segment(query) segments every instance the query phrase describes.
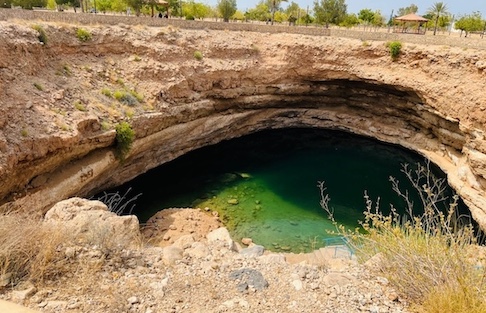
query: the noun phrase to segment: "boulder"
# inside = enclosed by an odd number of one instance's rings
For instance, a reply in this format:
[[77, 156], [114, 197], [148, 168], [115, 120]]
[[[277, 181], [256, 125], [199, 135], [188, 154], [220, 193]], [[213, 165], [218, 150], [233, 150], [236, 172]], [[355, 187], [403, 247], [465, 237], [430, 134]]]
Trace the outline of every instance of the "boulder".
[[237, 288], [239, 292], [244, 292], [250, 287], [256, 290], [260, 291], [268, 287], [268, 283], [262, 274], [258, 271], [254, 269], [250, 268], [243, 268], [241, 269], [232, 271], [230, 274], [230, 279], [237, 281]]
[[208, 233], [207, 237], [208, 243], [221, 243], [227, 248], [231, 250], [235, 250], [236, 248], [235, 244], [230, 235], [228, 231], [225, 227], [221, 227]]
[[123, 246], [129, 246], [137, 244], [140, 236], [138, 218], [132, 215], [120, 216], [110, 211], [106, 205], [99, 201], [80, 198], [72, 198], [56, 203], [46, 214], [44, 218], [44, 223], [53, 224], [53, 227], [65, 227], [76, 240], [84, 243], [101, 245], [106, 244], [105, 240], [110, 240], [112, 243]]
[[191, 246], [195, 241], [194, 236], [192, 235], [184, 235], [177, 239], [173, 244], [173, 246], [177, 247], [184, 250], [191, 247]]
[[191, 247], [187, 249], [184, 251], [184, 255], [187, 255], [193, 258], [199, 259], [203, 259], [210, 255], [210, 251], [208, 247], [203, 243], [199, 242], [194, 242]]
[[262, 256], [265, 250], [263, 246], [259, 245], [253, 245], [253, 246], [246, 248], [242, 249], [240, 252], [241, 255], [248, 257], [257, 257]]

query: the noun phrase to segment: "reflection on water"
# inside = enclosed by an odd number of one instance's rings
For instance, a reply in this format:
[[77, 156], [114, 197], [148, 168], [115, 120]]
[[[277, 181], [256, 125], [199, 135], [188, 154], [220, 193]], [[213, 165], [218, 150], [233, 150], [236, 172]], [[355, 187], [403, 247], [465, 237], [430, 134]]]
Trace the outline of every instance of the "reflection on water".
[[286, 129], [261, 132], [195, 151], [149, 172], [118, 188], [122, 192], [131, 187], [134, 194], [142, 193], [137, 202], [135, 212], [143, 222], [161, 209], [172, 207], [206, 207], [219, 212], [221, 218], [236, 240], [247, 237], [271, 250], [303, 252], [323, 246], [323, 239], [332, 235], [327, 233], [334, 229], [319, 205], [318, 181], [325, 181], [331, 198], [330, 204], [339, 223], [355, 228], [365, 207], [363, 195], [366, 189], [372, 200], [379, 198], [384, 209], [391, 203], [398, 207], [404, 205], [392, 191], [389, 176], [396, 177], [405, 183], [405, 177], [400, 171], [402, 163], [414, 164], [423, 159], [408, 151], [372, 140], [339, 132], [307, 129]]

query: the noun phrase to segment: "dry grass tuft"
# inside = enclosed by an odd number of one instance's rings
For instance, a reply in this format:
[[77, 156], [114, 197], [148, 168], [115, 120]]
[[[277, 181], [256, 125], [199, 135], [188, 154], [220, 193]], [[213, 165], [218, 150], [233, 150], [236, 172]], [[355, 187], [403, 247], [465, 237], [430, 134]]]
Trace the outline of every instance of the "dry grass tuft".
[[59, 249], [66, 240], [67, 236], [66, 230], [61, 228], [51, 229], [45, 226], [40, 219], [28, 216], [27, 214], [15, 213], [7, 213], [0, 216], [0, 272], [2, 275], [11, 276], [10, 283], [15, 284], [22, 280], [30, 280], [34, 282], [53, 278], [66, 270], [67, 259], [64, 253]]
[[[37, 285], [47, 284], [52, 281], [56, 281], [63, 277], [75, 277], [80, 281], [96, 281], [98, 273], [105, 266], [118, 266], [123, 267], [125, 262], [130, 261], [125, 257], [123, 257], [128, 244], [132, 247], [133, 243], [121, 242], [119, 234], [114, 234], [112, 229], [105, 227], [89, 227], [83, 235], [77, 234], [60, 223], [45, 223], [42, 218], [23, 213], [0, 213], [0, 275], [5, 287], [12, 287], [24, 281], [29, 281]], [[141, 241], [134, 243], [140, 247]], [[4, 284], [6, 279], [9, 284]]]

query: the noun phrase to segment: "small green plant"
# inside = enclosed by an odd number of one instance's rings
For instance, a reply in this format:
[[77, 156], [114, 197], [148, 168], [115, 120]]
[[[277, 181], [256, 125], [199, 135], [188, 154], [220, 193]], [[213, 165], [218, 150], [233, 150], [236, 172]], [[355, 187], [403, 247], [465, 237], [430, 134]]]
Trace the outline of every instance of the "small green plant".
[[63, 64], [61, 69], [59, 69], [56, 73], [56, 75], [70, 77], [68, 76], [72, 76], [72, 71], [68, 64]]
[[144, 96], [140, 94], [134, 90], [130, 90], [130, 94], [137, 99], [138, 102], [143, 102], [144, 97], [142, 97]]
[[105, 131], [110, 129], [111, 128], [111, 124], [107, 121], [103, 121], [102, 120], [101, 125], [102, 130], [106, 130]]
[[75, 108], [76, 109], [83, 112], [87, 111], [86, 107], [83, 104], [80, 100], [75, 100], [73, 104]]
[[86, 42], [92, 39], [92, 35], [91, 34], [88, 30], [82, 28], [78, 28], [80, 29], [77, 29], [76, 35], [79, 41], [80, 40], [82, 42]]
[[116, 132], [116, 155], [120, 160], [124, 160], [127, 154], [130, 150], [132, 146], [133, 142], [135, 138], [135, 133], [132, 128], [130, 124], [126, 122], [122, 122], [117, 124], [115, 128]]
[[371, 46], [371, 42], [370, 44], [369, 42], [365, 40], [365, 41], [362, 42], [362, 46], [365, 47], [367, 47]]
[[28, 132], [24, 127], [21, 131], [21, 136], [23, 137], [27, 137], [28, 136]]
[[140, 62], [141, 60], [141, 58], [137, 55], [135, 55], [133, 60], [136, 62]]
[[113, 97], [120, 102], [126, 105], [130, 106], [134, 106], [138, 104], [139, 102], [138, 98], [133, 95], [132, 94], [132, 93], [122, 90], [117, 90], [113, 93]]
[[393, 42], [388, 42], [387, 45], [389, 49], [390, 55], [393, 60], [397, 60], [401, 52], [402, 45], [400, 41], [391, 41]]
[[42, 26], [38, 25], [34, 25], [32, 28], [38, 32], [38, 38], [41, 43], [46, 44], [47, 44], [48, 40], [47, 35], [45, 31]]
[[122, 86], [126, 85], [125, 84], [122, 78], [117, 78], [116, 81], [116, 83]]
[[113, 96], [113, 95], [110, 89], [106, 88], [103, 88], [101, 91], [101, 93], [105, 96], [109, 98], [112, 98]]
[[195, 20], [195, 17], [192, 15], [188, 15], [184, 18], [187, 20]]
[[194, 58], [199, 61], [201, 61], [203, 59], [203, 55], [202, 52], [198, 51], [195, 51], [194, 54]]
[[33, 82], [33, 85], [37, 90], [42, 91], [44, 90], [43, 86], [40, 84], [35, 82], [34, 84]]
[[129, 119], [133, 118], [133, 117], [135, 113], [133, 109], [129, 108], [127, 108], [124, 113], [125, 113], [125, 116]]

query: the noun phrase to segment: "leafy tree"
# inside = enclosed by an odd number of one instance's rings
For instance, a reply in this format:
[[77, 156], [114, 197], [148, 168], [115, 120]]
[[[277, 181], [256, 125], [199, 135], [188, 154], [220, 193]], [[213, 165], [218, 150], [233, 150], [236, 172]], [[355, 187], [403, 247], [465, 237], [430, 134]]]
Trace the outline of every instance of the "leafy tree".
[[263, 1], [259, 1], [261, 2], [256, 5], [256, 7], [251, 9], [246, 12], [246, 16], [249, 20], [266, 21], [268, 20], [270, 16], [268, 12], [269, 12], [269, 8], [267, 4]]
[[359, 11], [358, 16], [359, 20], [360, 20], [366, 24], [370, 24], [373, 22], [375, 13], [370, 9], [363, 9]]
[[417, 5], [413, 4], [410, 5], [410, 6], [402, 8], [399, 8], [397, 12], [397, 15], [400, 16], [411, 14], [414, 14], [418, 12], [418, 8]]
[[126, 0], [111, 0], [111, 11], [116, 12], [124, 12], [126, 11], [127, 3], [124, 1]]
[[182, 10], [183, 14], [186, 18], [191, 17], [193, 17], [197, 19], [204, 19], [204, 18], [209, 16], [211, 12], [211, 7], [205, 4], [197, 2], [196, 2], [192, 0], [182, 4]]
[[375, 11], [373, 16], [372, 25], [376, 27], [380, 27], [384, 25], [385, 23], [385, 17], [380, 13], [382, 12], [378, 10], [376, 11]]
[[182, 17], [182, 13], [181, 2], [178, 0], [166, 0], [168, 3], [168, 10], [170, 15]]
[[439, 23], [439, 18], [444, 15], [448, 14], [447, 7], [443, 2], [436, 2], [432, 5], [433, 6], [429, 8], [427, 13], [428, 13], [434, 17], [435, 18], [434, 31], [434, 35], [436, 35], [436, 33]]
[[454, 25], [455, 29], [461, 30], [461, 38], [464, 31], [466, 33], [465, 37], [467, 37], [470, 31], [471, 32], [476, 31], [480, 31], [484, 30], [485, 22], [482, 18], [481, 13], [479, 12], [474, 12], [474, 13], [460, 17], [455, 23]]
[[217, 7], [219, 12], [223, 18], [224, 22], [229, 22], [230, 17], [231, 17], [235, 14], [237, 9], [237, 5], [236, 0], [218, 0]]
[[314, 22], [314, 18], [309, 14], [305, 14], [301, 19], [302, 23], [307, 24], [305, 25], [312, 24]]
[[236, 20], [241, 21], [245, 19], [245, 15], [241, 11], [237, 10], [233, 15], [231, 18], [232, 20]]
[[305, 15], [306, 15], [306, 11], [299, 6], [298, 4], [293, 1], [289, 4], [289, 5], [285, 11], [289, 19], [289, 23], [290, 21], [292, 24], [292, 20], [294, 20], [294, 24], [296, 20], [297, 21], [300, 23]]
[[128, 6], [129, 6], [135, 11], [135, 15], [138, 16], [140, 16], [141, 10], [143, 6], [143, 0], [126, 0]]
[[314, 2], [314, 10], [316, 22], [320, 24], [325, 24], [326, 27], [329, 27], [329, 24], [333, 24], [338, 25], [343, 21], [346, 16], [347, 10], [347, 5], [345, 4], [345, 0], [322, 0], [319, 2], [316, 0]]
[[[110, 11], [112, 6], [112, 0], [96, 0], [96, 7], [97, 11], [102, 12]], [[58, 1], [66, 1], [64, 0], [55, 0]]]
[[19, 6], [23, 8], [24, 9], [28, 9], [32, 10], [34, 6], [35, 7], [45, 7], [47, 4], [47, 0], [12, 0], [11, 4], [15, 6]]
[[[57, 4], [55, 0], [47, 0], [47, 2], [46, 7], [51, 10], [52, 10], [56, 9], [58, 5]], [[1, 0], [0, 1], [1, 3]]]
[[360, 21], [357, 15], [353, 13], [351, 14], [347, 14], [343, 21], [340, 24], [340, 26], [343, 26], [347, 28], [350, 28], [359, 24]]
[[275, 22], [280, 23], [284, 23], [282, 22], [288, 21], [288, 16], [285, 12], [281, 11], [276, 11], [273, 18]]

